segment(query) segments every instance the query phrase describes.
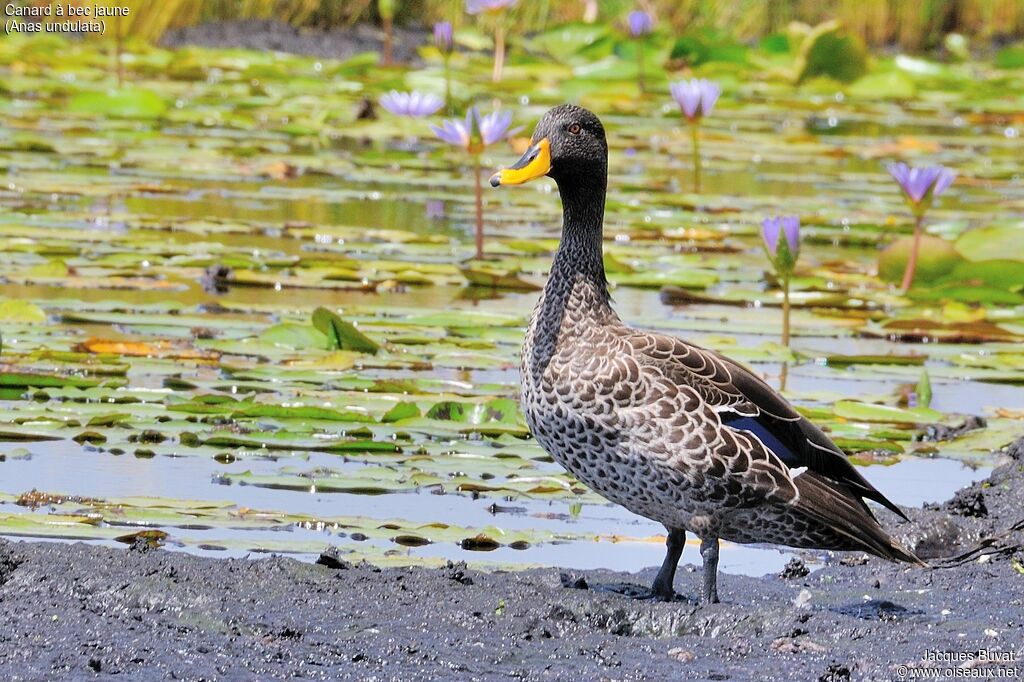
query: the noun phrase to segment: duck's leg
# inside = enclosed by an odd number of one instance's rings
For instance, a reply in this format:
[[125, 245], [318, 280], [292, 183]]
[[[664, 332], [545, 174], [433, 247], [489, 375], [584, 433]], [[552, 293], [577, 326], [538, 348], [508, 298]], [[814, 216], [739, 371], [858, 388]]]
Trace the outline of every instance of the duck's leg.
[[717, 588], [717, 581], [719, 550], [719, 537], [703, 537], [701, 543], [701, 553], [703, 561], [703, 591], [702, 596], [705, 604], [719, 603]]
[[655, 598], [670, 602], [675, 595], [673, 585], [677, 566], [685, 544], [685, 530], [669, 528], [666, 543], [667, 549], [666, 556], [652, 586], [652, 593]]

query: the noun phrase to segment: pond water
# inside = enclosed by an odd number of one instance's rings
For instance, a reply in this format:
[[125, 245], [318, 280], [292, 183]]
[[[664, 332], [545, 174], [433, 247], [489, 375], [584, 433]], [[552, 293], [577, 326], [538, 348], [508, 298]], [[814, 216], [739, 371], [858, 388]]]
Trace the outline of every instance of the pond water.
[[[0, 160], [7, 172], [0, 201], [3, 398], [0, 402], [0, 536], [113, 543], [138, 529], [162, 530], [168, 548], [226, 557], [283, 551], [310, 560], [329, 544], [380, 564], [463, 560], [502, 566], [549, 565], [634, 570], [661, 563], [664, 528], [603, 502], [568, 476], [531, 440], [515, 410], [519, 342], [537, 293], [469, 287], [461, 268], [472, 267], [472, 177], [457, 154], [437, 147], [419, 122], [350, 120], [355, 96], [329, 79], [273, 80], [273, 97], [248, 95], [245, 71], [222, 65], [230, 81], [141, 78], [139, 84], [184, 101], [159, 118], [100, 117], [61, 108], [68, 95], [37, 72], [11, 93], [0, 129]], [[900, 296], [874, 275], [879, 250], [911, 225], [882, 161], [899, 157], [951, 164], [962, 177], [929, 215], [936, 232], [959, 246], [971, 230], [1023, 216], [1020, 142], [1005, 132], [1014, 124], [947, 98], [904, 106], [886, 101], [851, 102], [812, 90], [730, 91], [704, 129], [705, 193], [690, 194], [688, 134], [659, 98], [610, 99], [593, 90], [582, 101], [602, 114], [612, 147], [606, 242], [617, 310], [630, 323], [683, 336], [748, 363], [812, 417], [826, 428], [882, 492], [902, 506], [942, 500], [992, 469], [998, 449], [1019, 435], [1024, 397], [1024, 302], [1012, 285], [1000, 292], [964, 281], [966, 299]], [[488, 268], [542, 285], [560, 215], [556, 191], [542, 184], [486, 193]], [[761, 251], [758, 224], [767, 214], [800, 213], [805, 239], [796, 284], [792, 350], [779, 345], [779, 296]], [[383, 346], [377, 354], [328, 349], [330, 338], [310, 321], [322, 305]], [[757, 574], [779, 570], [791, 554], [777, 548], [725, 546], [721, 561], [726, 572]], [[319, 98], [326, 117], [316, 131], [296, 130], [295, 98]], [[514, 109], [517, 121], [529, 126], [554, 100], [542, 95]], [[484, 154], [488, 169], [517, 157], [504, 143]], [[65, 89], [100, 90], [101, 76], [89, 72]], [[677, 305], [661, 291], [678, 286], [700, 299]], [[987, 427], [961, 432], [954, 428], [972, 414], [987, 418]], [[907, 397], [921, 401], [926, 374], [931, 404], [907, 407]], [[215, 287], [200, 285], [210, 268], [221, 273]]]

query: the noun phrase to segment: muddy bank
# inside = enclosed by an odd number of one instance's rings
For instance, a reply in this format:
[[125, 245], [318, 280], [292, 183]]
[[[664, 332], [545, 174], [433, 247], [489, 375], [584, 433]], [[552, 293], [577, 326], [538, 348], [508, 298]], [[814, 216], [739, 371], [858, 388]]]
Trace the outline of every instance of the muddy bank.
[[[154, 679], [221, 680], [305, 678], [405, 680], [456, 677], [460, 679], [761, 680], [899, 680], [904, 666], [947, 668], [950, 662], [927, 660], [981, 650], [1017, 660], [992, 664], [1024, 675], [1024, 549], [1024, 509], [1024, 461], [1019, 448], [984, 482], [961, 491], [953, 500], [911, 512], [913, 521], [898, 528], [889, 517], [884, 521], [926, 554], [963, 552], [988, 537], [981, 561], [973, 554], [961, 563], [938, 560], [934, 570], [911, 569], [848, 555], [809, 575], [795, 565], [785, 577], [721, 576], [722, 604], [703, 608], [684, 597], [672, 604], [633, 600], [602, 588], [621, 583], [649, 583], [655, 569], [635, 575], [606, 572], [566, 573], [555, 569], [486, 573], [455, 564], [443, 569], [380, 569], [367, 565], [311, 565], [284, 558], [217, 560], [158, 550], [119, 550], [76, 544], [0, 542], [0, 678], [15, 680], [74, 679]], [[699, 573], [684, 565], [675, 586], [684, 596], [697, 594]], [[697, 559], [689, 549], [683, 561]]]
[[[298, 28], [273, 20], [241, 20], [239, 21], [214, 22], [170, 30], [162, 37], [161, 46], [175, 48], [192, 45], [216, 48], [239, 48], [273, 51], [342, 60], [367, 51], [382, 52], [383, 32], [375, 26], [360, 24], [332, 31], [324, 31]], [[432, 38], [427, 32], [418, 29], [396, 26], [394, 30], [393, 56], [397, 62], [409, 64], [418, 61], [417, 49]]]

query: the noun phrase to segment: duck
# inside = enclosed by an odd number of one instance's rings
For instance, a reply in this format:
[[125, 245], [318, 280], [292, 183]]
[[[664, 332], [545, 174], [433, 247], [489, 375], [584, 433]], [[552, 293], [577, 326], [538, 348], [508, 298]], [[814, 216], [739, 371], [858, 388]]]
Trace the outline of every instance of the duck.
[[866, 501], [876, 502], [906, 520], [906, 514], [866, 480], [834, 442], [753, 371], [722, 354], [669, 335], [636, 329], [623, 322], [613, 307], [603, 261], [603, 226], [608, 177], [608, 146], [604, 126], [593, 112], [570, 103], [549, 109], [539, 121], [522, 158], [490, 177], [491, 187], [517, 186], [545, 176], [555, 181], [563, 208], [560, 242], [524, 338], [520, 365], [521, 404], [530, 432], [551, 457], [596, 493], [636, 514], [666, 526], [666, 556], [646, 596], [668, 601], [675, 598], [674, 579], [688, 532], [699, 538], [703, 570], [700, 599], [705, 604], [717, 603], [720, 541], [773, 544], [805, 549], [864, 552], [890, 561], [926, 565], [882, 528]]

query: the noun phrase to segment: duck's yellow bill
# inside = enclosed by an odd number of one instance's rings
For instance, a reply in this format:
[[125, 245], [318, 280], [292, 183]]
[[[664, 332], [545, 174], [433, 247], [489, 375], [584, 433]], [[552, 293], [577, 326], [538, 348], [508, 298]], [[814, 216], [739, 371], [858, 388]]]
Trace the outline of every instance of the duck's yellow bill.
[[490, 179], [491, 187], [497, 187], [503, 185], [519, 185], [547, 174], [551, 168], [550, 143], [546, 137], [535, 144], [531, 145], [517, 162], [508, 168], [503, 169], [494, 174]]

